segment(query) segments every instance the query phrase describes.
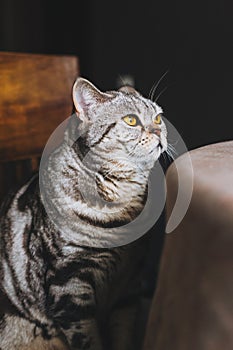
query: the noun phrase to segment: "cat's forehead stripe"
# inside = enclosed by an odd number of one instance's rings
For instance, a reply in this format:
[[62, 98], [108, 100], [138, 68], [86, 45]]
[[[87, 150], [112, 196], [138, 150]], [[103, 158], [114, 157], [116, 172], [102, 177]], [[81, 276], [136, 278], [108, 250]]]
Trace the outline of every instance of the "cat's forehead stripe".
[[[152, 113], [153, 115], [154, 113], [154, 108], [152, 104], [141, 96], [137, 96], [129, 94], [127, 97], [129, 97], [131, 102], [133, 103], [133, 108], [137, 111], [139, 115], [138, 116], [143, 118], [144, 120], [143, 116], [148, 114], [148, 115]], [[130, 100], [126, 101], [129, 102], [129, 101]]]
[[133, 105], [135, 109], [136, 109], [139, 114], [141, 114], [141, 111], [138, 105], [137, 106], [137, 101], [134, 101], [132, 97], [131, 96], [133, 104]]
[[141, 99], [141, 101], [146, 107], [146, 109], [150, 109], [151, 107], [149, 103], [144, 99]]
[[[137, 99], [134, 95], [130, 94], [127, 94], [127, 98], [131, 98], [130, 99], [130, 103], [131, 102], [133, 103], [133, 107], [136, 109], [139, 114], [141, 114], [141, 111], [138, 105], [138, 97]], [[125, 103], [126, 102], [128, 105], [128, 99], [126, 99]]]
[[131, 97], [131, 98], [134, 104], [134, 107], [138, 110], [139, 114], [139, 118], [142, 120], [143, 118], [143, 122], [151, 122], [151, 121], [156, 114], [162, 113], [162, 109], [158, 106], [153, 103], [151, 102], [153, 101], [148, 100], [141, 96], [140, 97], [132, 96]]

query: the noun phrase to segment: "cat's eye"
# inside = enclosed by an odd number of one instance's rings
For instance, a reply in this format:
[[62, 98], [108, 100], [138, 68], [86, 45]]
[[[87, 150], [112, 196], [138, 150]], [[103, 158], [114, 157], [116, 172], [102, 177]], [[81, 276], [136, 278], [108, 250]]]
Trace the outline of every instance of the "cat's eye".
[[137, 118], [133, 115], [129, 115], [124, 117], [123, 116], [123, 120], [130, 126], [135, 126], [139, 123], [138, 122]]
[[159, 114], [155, 117], [154, 122], [156, 124], [161, 124], [161, 115]]

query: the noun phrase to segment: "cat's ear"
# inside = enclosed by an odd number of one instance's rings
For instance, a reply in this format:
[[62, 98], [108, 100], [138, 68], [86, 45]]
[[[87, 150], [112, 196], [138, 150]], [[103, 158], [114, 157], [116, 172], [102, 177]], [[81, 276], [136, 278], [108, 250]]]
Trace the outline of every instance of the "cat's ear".
[[102, 92], [95, 87], [92, 83], [85, 79], [80, 77], [81, 78], [78, 78], [74, 84], [73, 89], [73, 100], [77, 116], [84, 122], [89, 120], [88, 116], [88, 112], [91, 106], [95, 105], [96, 104], [102, 103], [109, 99], [113, 97], [112, 95], [105, 93]]

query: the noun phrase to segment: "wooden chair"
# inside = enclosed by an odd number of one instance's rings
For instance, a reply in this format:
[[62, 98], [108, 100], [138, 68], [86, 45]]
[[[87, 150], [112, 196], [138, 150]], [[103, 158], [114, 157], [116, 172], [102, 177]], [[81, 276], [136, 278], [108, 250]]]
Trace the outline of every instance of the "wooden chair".
[[44, 55], [0, 52], [0, 80], [1, 84], [0, 101], [0, 201], [9, 189], [18, 185], [24, 181], [30, 176], [32, 172], [38, 170], [39, 159], [47, 140], [56, 127], [72, 113], [72, 106], [71, 93], [72, 85], [79, 72], [78, 65], [78, 59], [74, 56], [66, 56]]

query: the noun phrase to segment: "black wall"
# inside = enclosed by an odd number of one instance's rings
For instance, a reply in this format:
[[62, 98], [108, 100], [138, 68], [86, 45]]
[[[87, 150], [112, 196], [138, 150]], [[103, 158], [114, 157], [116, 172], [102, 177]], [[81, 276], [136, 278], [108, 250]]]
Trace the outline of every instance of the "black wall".
[[165, 86], [169, 87], [160, 98], [159, 102], [164, 108], [166, 117], [176, 126], [189, 148], [218, 141], [232, 138], [233, 87], [233, 3], [229, 0], [222, 1], [218, 0], [197, 2], [181, 0], [175, 1], [162, 0], [158, 1], [146, 0], [142, 1], [120, 0], [113, 2], [105, 0], [101, 1], [87, 0], [88, 1], [60, 0], [54, 1], [0, 0], [0, 50], [44, 53], [75, 54], [80, 57], [82, 75], [90, 79], [102, 89], [113, 89], [120, 75], [130, 74], [134, 77], [138, 90], [147, 95], [152, 85], [166, 70], [170, 70], [160, 85], [159, 93]]

